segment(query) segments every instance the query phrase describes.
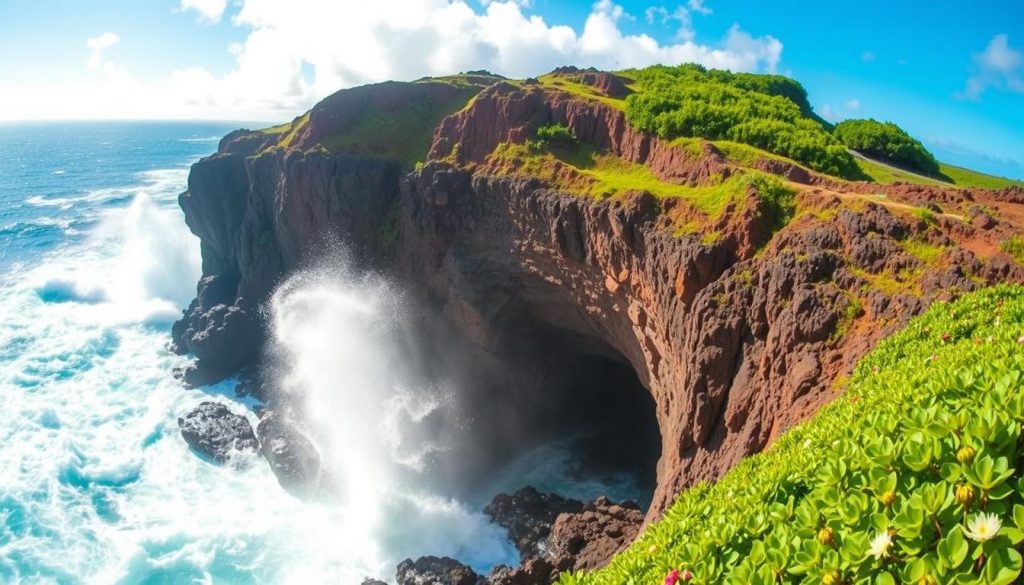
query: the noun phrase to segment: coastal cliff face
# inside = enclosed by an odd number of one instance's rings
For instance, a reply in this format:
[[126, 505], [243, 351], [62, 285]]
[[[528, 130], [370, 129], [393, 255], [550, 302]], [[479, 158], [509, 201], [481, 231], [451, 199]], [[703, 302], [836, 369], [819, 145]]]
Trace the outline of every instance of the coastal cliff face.
[[258, 359], [264, 336], [259, 310], [279, 281], [317, 251], [337, 242], [346, 242], [367, 259], [379, 254], [379, 231], [388, 218], [389, 207], [397, 199], [400, 170], [397, 162], [336, 155], [315, 151], [308, 152], [273, 150], [254, 156], [228, 136], [217, 154], [195, 164], [189, 178], [189, 190], [178, 198], [190, 228], [201, 240], [203, 276], [199, 283], [197, 297], [172, 332], [178, 350], [196, 355], [197, 366], [184, 374], [191, 383], [203, 383], [225, 377]]
[[[606, 199], [571, 194], [549, 180], [499, 168], [491, 155], [502, 144], [524, 142], [544, 123], [565, 124], [582, 142], [651, 171], [660, 181], [694, 186], [727, 177], [736, 170], [710, 142], [694, 152], [636, 132], [616, 108], [553, 88], [496, 82], [436, 126], [425, 165], [412, 172], [381, 156], [341, 154], [315, 145], [317, 110], [296, 134], [299, 146], [283, 144], [262, 132], [238, 132], [223, 139], [218, 153], [194, 165], [181, 203], [190, 228], [202, 240], [203, 274], [196, 298], [174, 330], [175, 346], [198, 359], [184, 377], [194, 384], [219, 379], [258, 360], [265, 336], [259, 310], [279, 280], [335, 242], [345, 243], [358, 263], [384, 271], [426, 295], [462, 335], [499, 358], [520, 339], [525, 324], [565, 332], [576, 350], [628, 363], [653, 399], [662, 444], [655, 493], [646, 518], [655, 519], [686, 485], [713, 479], [836, 396], [841, 378], [877, 341], [934, 302], [995, 282], [1024, 280], [1022, 270], [991, 243], [1015, 228], [1006, 218], [984, 229], [950, 217], [925, 218], [902, 211], [923, 198], [943, 204], [1004, 201], [1016, 195], [937, 188], [911, 189], [900, 204], [900, 188], [888, 188], [889, 201], [853, 198], [857, 185], [825, 179], [798, 167], [764, 159], [754, 166], [791, 180], [798, 189], [793, 220], [780, 227], [777, 209], [752, 186], [715, 216], [702, 216], [684, 201], [661, 199], [642, 189]], [[592, 74], [582, 81], [606, 93], [624, 90], [609, 74]], [[701, 228], [684, 233], [679, 226], [697, 219]]]

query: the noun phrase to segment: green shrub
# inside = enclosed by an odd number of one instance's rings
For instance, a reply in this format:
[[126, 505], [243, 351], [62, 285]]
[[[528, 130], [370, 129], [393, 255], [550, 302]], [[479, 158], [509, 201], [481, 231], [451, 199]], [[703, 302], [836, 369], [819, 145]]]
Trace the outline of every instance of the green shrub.
[[635, 92], [626, 99], [626, 115], [632, 126], [666, 139], [685, 137], [699, 137], [711, 140], [725, 139], [748, 144], [801, 162], [818, 171], [847, 178], [860, 178], [861, 171], [844, 145], [831, 135], [819, 119], [812, 117], [805, 90], [796, 82], [785, 77], [772, 75], [736, 74], [724, 71], [709, 71], [697, 65], [682, 65], [677, 67], [655, 66], [629, 73], [634, 79]]
[[783, 227], [791, 220], [795, 213], [795, 191], [786, 186], [777, 177], [756, 173], [743, 176], [744, 182], [757, 190], [759, 197], [765, 204], [768, 226], [773, 233]]
[[1000, 248], [1002, 251], [1014, 257], [1019, 262], [1024, 262], [1024, 238], [1019, 235], [1014, 235], [1001, 243]]
[[841, 583], [846, 584], [931, 583], [1013, 584], [1020, 577], [1022, 561], [1018, 549], [1024, 539], [1024, 452], [1021, 429], [1024, 418], [1024, 287], [999, 286], [966, 295], [954, 303], [937, 303], [861, 360], [850, 378], [845, 394], [805, 423], [785, 432], [766, 452], [747, 458], [714, 485], [701, 484], [681, 493], [665, 515], [602, 571], [563, 575], [561, 584], [660, 584], [670, 570], [690, 571], [693, 584]]
[[526, 141], [528, 146], [533, 151], [541, 150], [547, 147], [573, 148], [579, 144], [577, 139], [571, 129], [564, 125], [560, 124], [548, 124], [537, 129], [535, 139]]
[[919, 207], [914, 212], [917, 217], [929, 225], [933, 225], [937, 222], [935, 213], [931, 209], [924, 207]]
[[851, 119], [838, 123], [833, 130], [833, 134], [846, 146], [867, 156], [928, 175], [937, 176], [941, 175], [939, 164], [931, 153], [917, 140], [912, 137], [897, 125], [889, 122], [883, 123], [873, 119]]

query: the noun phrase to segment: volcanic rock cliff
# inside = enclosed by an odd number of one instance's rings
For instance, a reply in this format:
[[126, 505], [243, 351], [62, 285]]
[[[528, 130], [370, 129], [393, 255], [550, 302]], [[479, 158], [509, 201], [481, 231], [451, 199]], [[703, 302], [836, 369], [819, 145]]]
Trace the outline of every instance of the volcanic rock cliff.
[[[216, 154], [195, 164], [180, 200], [190, 228], [202, 240], [203, 274], [196, 298], [174, 330], [175, 347], [198, 358], [185, 377], [194, 384], [219, 379], [258, 360], [265, 337], [259, 311], [278, 281], [333, 240], [346, 243], [360, 263], [386, 272], [423, 292], [464, 336], [496, 357], [521, 338], [524, 322], [563, 332], [581, 349], [628, 363], [653, 399], [662, 443], [656, 490], [646, 518], [656, 518], [685, 486], [714, 478], [837, 395], [843, 376], [877, 341], [934, 302], [1001, 280], [1024, 281], [1024, 271], [995, 245], [1015, 230], [1021, 210], [1019, 192], [992, 193], [954, 188], [868, 185], [835, 180], [774, 159], [757, 160], [754, 167], [787, 179], [796, 199], [783, 211], [752, 184], [717, 215], [703, 213], [685, 200], [665, 199], [640, 188], [605, 198], [581, 196], [551, 177], [565, 177], [571, 185], [588, 179], [560, 166], [544, 177], [492, 155], [503, 145], [524, 143], [545, 123], [563, 124], [594, 150], [649, 169], [661, 182], [700, 186], [742, 171], [711, 143], [687, 149], [633, 130], [620, 109], [549, 84], [480, 78], [463, 108], [440, 108], [424, 164], [415, 170], [387, 153], [332, 148], [327, 137], [353, 124], [346, 109], [372, 107], [379, 113], [402, 112], [411, 103], [438, 103], [459, 92], [432, 82], [371, 86], [333, 95], [280, 134], [241, 131], [225, 137]], [[611, 74], [568, 71], [575, 83], [592, 86], [597, 97], [627, 90]], [[970, 205], [1001, 210], [1000, 218], [973, 223], [954, 211]], [[937, 202], [940, 211], [926, 216], [915, 211], [922, 202]]]

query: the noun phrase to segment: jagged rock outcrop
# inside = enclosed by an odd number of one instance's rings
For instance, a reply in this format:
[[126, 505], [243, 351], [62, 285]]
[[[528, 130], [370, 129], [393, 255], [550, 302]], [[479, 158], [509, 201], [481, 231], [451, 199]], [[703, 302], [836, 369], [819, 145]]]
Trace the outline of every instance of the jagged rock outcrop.
[[631, 502], [615, 503], [602, 496], [586, 504], [575, 500], [563, 498], [555, 494], [543, 494], [528, 486], [512, 494], [499, 494], [483, 511], [496, 523], [506, 528], [510, 539], [520, 552], [522, 562], [517, 568], [501, 565], [494, 568], [486, 580], [489, 585], [545, 585], [552, 582], [563, 571], [595, 568], [603, 565], [617, 552], [633, 541], [642, 526], [644, 515], [637, 504]]
[[599, 568], [608, 562], [613, 556], [631, 543], [639, 533], [645, 515], [635, 503], [616, 503], [600, 496], [593, 502], [585, 504], [582, 510], [559, 515], [551, 529], [546, 554], [552, 565], [560, 572]]
[[483, 579], [468, 566], [448, 557], [425, 556], [413, 561], [409, 558], [398, 565], [396, 579], [397, 585], [479, 585]]
[[540, 555], [557, 517], [562, 513], [577, 512], [583, 510], [583, 502], [565, 498], [558, 495], [541, 493], [531, 486], [527, 486], [512, 494], [498, 494], [484, 509], [484, 513], [496, 524], [505, 528], [511, 541], [524, 559]]
[[189, 177], [189, 189], [178, 198], [190, 229], [201, 239], [204, 277], [199, 281], [197, 297], [171, 332], [176, 351], [196, 355], [197, 362], [184, 378], [193, 383], [214, 382], [253, 362], [259, 354], [264, 336], [260, 308], [281, 278], [297, 268], [303, 260], [320, 255], [342, 253], [332, 245], [344, 241], [356, 260], [373, 258], [385, 244], [380, 235], [398, 191], [399, 163], [333, 154], [321, 151], [284, 151], [275, 149], [252, 156], [244, 135], [225, 138], [217, 154], [195, 163]]
[[257, 450], [258, 441], [248, 420], [243, 416], [235, 414], [225, 405], [207, 401], [200, 404], [177, 420], [182, 437], [191, 448], [219, 463], [226, 463], [234, 453]]
[[[204, 275], [197, 298], [173, 333], [176, 347], [199, 358], [193, 379], [219, 378], [256, 359], [263, 339], [259, 309], [277, 281], [309, 257], [323, 254], [332, 240], [346, 241], [359, 261], [379, 266], [428, 296], [464, 336], [500, 357], [507, 330], [528, 321], [589, 341], [587, 348], [629, 363], [654, 400], [662, 443], [657, 485], [647, 519], [655, 518], [685, 485], [712, 479], [835, 396], [834, 382], [877, 342], [931, 303], [995, 281], [1024, 279], [1018, 264], [993, 250], [993, 240], [1008, 233], [998, 226], [978, 240], [978, 228], [944, 215], [931, 222], [879, 203], [833, 197], [854, 184], [811, 177], [800, 195], [798, 217], [777, 233], [755, 188], [702, 226], [702, 233], [680, 233], [679, 226], [692, 210], [684, 201], [660, 201], [642, 191], [608, 201], [566, 194], [536, 178], [488, 175], [487, 155], [503, 142], [524, 140], [540, 125], [555, 121], [569, 126], [580, 140], [649, 168], [664, 181], [695, 184], [733, 172], [724, 157], [709, 143], [694, 153], [631, 129], [621, 111], [536, 84], [497, 83], [479, 94], [471, 105], [444, 120], [436, 131], [426, 166], [404, 176], [397, 163], [332, 154], [328, 151], [267, 147], [260, 137], [242, 133], [226, 138], [217, 154], [194, 165], [182, 203], [190, 228], [202, 239]], [[895, 186], [878, 188], [898, 201], [936, 192]], [[940, 250], [935, 257], [921, 258], [910, 251], [910, 242]], [[764, 163], [768, 170], [803, 180], [800, 171]], [[939, 189], [950, 202], [982, 195]], [[1007, 190], [1006, 202], [1019, 195]]]
[[260, 451], [277, 477], [280, 484], [288, 491], [296, 495], [303, 496], [312, 494], [318, 487], [320, 467], [320, 456], [315, 446], [295, 425], [276, 412], [271, 412], [264, 415], [257, 426], [257, 434], [260, 444]]

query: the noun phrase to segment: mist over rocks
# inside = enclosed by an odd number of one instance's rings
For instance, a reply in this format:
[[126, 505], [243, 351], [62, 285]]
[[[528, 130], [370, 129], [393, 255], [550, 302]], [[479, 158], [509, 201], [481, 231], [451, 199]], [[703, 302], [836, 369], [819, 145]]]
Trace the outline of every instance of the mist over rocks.
[[270, 411], [264, 414], [259, 423], [256, 430], [260, 445], [260, 452], [267, 461], [282, 487], [291, 493], [300, 497], [311, 495], [319, 488], [320, 456], [314, 444], [301, 432], [296, 424], [277, 412]]

